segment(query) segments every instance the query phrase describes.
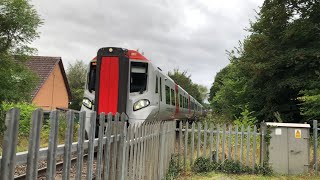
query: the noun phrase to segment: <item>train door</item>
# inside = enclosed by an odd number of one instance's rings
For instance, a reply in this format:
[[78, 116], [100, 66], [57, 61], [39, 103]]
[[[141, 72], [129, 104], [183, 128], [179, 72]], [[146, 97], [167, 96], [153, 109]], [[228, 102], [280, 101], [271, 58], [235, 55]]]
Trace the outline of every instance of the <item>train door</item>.
[[176, 101], [175, 106], [176, 104], [175, 113], [175, 118], [178, 118], [179, 116], [179, 89], [177, 84], [175, 84], [175, 92], [176, 96], [175, 97]]
[[161, 83], [161, 77], [159, 71], [156, 70], [155, 73], [155, 94], [154, 99], [155, 103], [157, 106], [158, 107], [157, 110], [156, 114], [154, 118], [157, 119], [161, 118], [160, 117], [160, 113], [159, 115], [160, 109], [162, 92]]
[[95, 110], [99, 114], [102, 112], [108, 113], [111, 112], [114, 114], [117, 112], [126, 112], [126, 108], [128, 91], [128, 81], [129, 63], [129, 59], [127, 55], [125, 50], [118, 48], [109, 47], [99, 49], [97, 56], [96, 88], [95, 97]]

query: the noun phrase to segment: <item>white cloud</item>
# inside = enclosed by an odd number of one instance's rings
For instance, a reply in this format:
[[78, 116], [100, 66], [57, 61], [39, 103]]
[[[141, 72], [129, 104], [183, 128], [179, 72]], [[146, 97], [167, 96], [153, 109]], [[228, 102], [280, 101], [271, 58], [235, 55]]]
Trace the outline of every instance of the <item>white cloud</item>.
[[119, 46], [131, 49], [140, 48], [145, 52], [145, 56], [150, 59], [164, 70], [169, 71], [176, 67], [185, 70], [192, 74], [192, 81], [210, 87], [216, 73], [229, 63], [225, 51], [233, 48], [247, 34], [243, 29], [249, 26], [249, 19], [254, 19], [255, 14], [253, 10], [262, 4], [262, 0], [226, 0], [222, 1], [200, 0], [137, 0], [133, 1], [127, 0], [112, 1], [108, 0], [57, 0], [53, 1], [43, 0], [31, 0], [44, 20], [44, 25], [40, 29], [41, 37], [32, 44], [39, 50], [39, 55], [52, 56], [62, 56], [65, 64], [81, 58], [87, 62], [94, 56], [99, 48], [109, 46]]

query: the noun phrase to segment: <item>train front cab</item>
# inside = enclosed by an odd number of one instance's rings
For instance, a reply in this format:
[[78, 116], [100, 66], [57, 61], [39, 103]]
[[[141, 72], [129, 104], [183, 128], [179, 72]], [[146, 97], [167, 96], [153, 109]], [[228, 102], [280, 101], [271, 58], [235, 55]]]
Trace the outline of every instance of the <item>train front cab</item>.
[[137, 52], [133, 51], [129, 51], [130, 62], [129, 85], [129, 97], [127, 105], [127, 114], [129, 118], [129, 123], [132, 124], [138, 123], [138, 124], [142, 123], [147, 120], [148, 121], [152, 121], [158, 115], [159, 111], [159, 73], [158, 69], [154, 67], [150, 61]]

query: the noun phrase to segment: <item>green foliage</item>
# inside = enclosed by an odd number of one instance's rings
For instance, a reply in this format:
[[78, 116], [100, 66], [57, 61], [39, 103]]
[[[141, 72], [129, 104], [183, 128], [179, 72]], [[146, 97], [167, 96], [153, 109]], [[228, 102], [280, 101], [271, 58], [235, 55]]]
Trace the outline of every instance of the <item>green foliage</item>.
[[10, 102], [27, 101], [31, 101], [31, 94], [35, 87], [38, 81], [38, 76], [24, 65], [24, 64], [18, 61], [25, 61], [19, 57], [15, 57], [13, 60], [13, 56], [3, 56], [2, 57], [0, 53], [0, 87], [1, 85], [0, 92], [0, 102], [6, 101]]
[[245, 128], [246, 127], [250, 126], [250, 127], [256, 124], [257, 120], [256, 121], [256, 117], [252, 116], [253, 112], [250, 112], [248, 108], [248, 105], [244, 105], [246, 106], [244, 107], [243, 112], [239, 113], [242, 115], [233, 122], [240, 127], [241, 127], [243, 124]]
[[306, 118], [306, 120], [320, 119], [320, 110], [319, 112], [320, 106], [320, 88], [316, 88], [318, 89], [300, 91], [300, 92], [305, 95], [301, 98], [303, 102], [302, 101], [301, 108], [301, 114], [305, 116]]
[[192, 168], [192, 172], [193, 171], [197, 173], [202, 173], [209, 172], [214, 170], [214, 167], [212, 163], [211, 163], [209, 158], [200, 157], [196, 159]]
[[247, 30], [252, 33], [233, 51], [229, 52], [230, 64], [216, 75], [214, 83], [210, 90], [210, 100], [214, 110], [219, 113], [228, 114], [230, 118], [237, 119], [242, 112], [241, 108], [248, 104], [248, 112], [253, 112], [251, 115], [259, 120], [274, 121], [274, 112], [279, 112], [284, 122], [296, 122], [312, 118], [319, 117], [317, 110], [320, 104], [318, 99], [320, 86], [319, 80], [320, 60], [320, 31], [319, 27], [320, 23], [320, 1], [301, 1], [293, 0], [287, 1], [265, 0], [258, 14], [256, 22], [251, 22], [251, 26]]
[[235, 174], [248, 173], [248, 172], [247, 168], [241, 168], [241, 165], [239, 161], [225, 160], [224, 163], [221, 164], [221, 166], [219, 166], [218, 171], [229, 174]]
[[3, 108], [3, 106], [4, 105], [0, 104], [0, 137], [2, 137], [5, 130], [5, 112]]
[[20, 112], [19, 133], [18, 131], [19, 138], [20, 137], [28, 137], [29, 135], [31, 124], [31, 120], [32, 112], [37, 108], [35, 105], [24, 102], [12, 103], [8, 103], [4, 102], [2, 104], [4, 112], [6, 112], [10, 109], [16, 107], [14, 108], [19, 108]]
[[28, 58], [26, 57], [31, 54], [36, 50], [28, 46], [32, 41], [38, 37], [37, 29], [42, 23], [38, 15], [32, 5], [31, 6], [27, 0], [1, 0], [0, 3], [0, 88], [0, 103], [4, 101], [10, 102], [27, 101], [31, 98], [30, 94], [34, 89], [37, 82], [37, 76], [27, 68], [24, 64]]
[[204, 105], [204, 99], [205, 101], [208, 97], [208, 90], [206, 86], [200, 84], [196, 85], [198, 86], [198, 90], [200, 94], [201, 98], [202, 101], [199, 101], [201, 103], [202, 102]]
[[235, 119], [235, 117], [239, 116], [242, 111], [242, 108], [247, 100], [246, 96], [247, 92], [247, 88], [245, 84], [247, 80], [240, 75], [240, 73], [235, 64], [230, 64], [225, 68], [218, 73], [215, 80], [210, 90], [211, 103], [213, 111], [220, 114], [224, 114], [226, 116], [230, 119]]
[[67, 76], [69, 85], [71, 90], [72, 98], [71, 104], [69, 106], [70, 109], [80, 110], [82, 103], [83, 96], [84, 92], [84, 90], [87, 74], [87, 67], [83, 61], [81, 61], [77, 60], [74, 64], [69, 64], [69, 66], [67, 72]]
[[172, 154], [171, 157], [171, 159], [169, 163], [169, 167], [166, 175], [166, 179], [168, 180], [172, 180], [176, 178], [179, 174], [181, 170], [182, 169], [178, 167], [178, 155], [176, 154]]
[[206, 92], [202, 85], [199, 89], [199, 85], [192, 82], [190, 74], [189, 76], [187, 71], [180, 72], [179, 69], [174, 69], [173, 72], [168, 72], [168, 76], [171, 78], [186, 91], [198, 101], [199, 103], [203, 103], [204, 98], [203, 100], [202, 98], [206, 96], [200, 93], [206, 93]]
[[211, 123], [217, 125], [228, 124], [232, 123], [232, 119], [230, 119], [227, 115], [214, 112], [209, 112], [205, 115], [207, 116], [201, 116], [199, 119], [200, 122], [204, 122]]
[[0, 54], [6, 52], [10, 54], [21, 55], [27, 54], [35, 50], [27, 46], [30, 43], [39, 36], [37, 29], [42, 23], [40, 18], [33, 6], [29, 2], [28, 0], [1, 0], [0, 3]]
[[[252, 168], [251, 168], [247, 166], [241, 166], [241, 165], [240, 161], [227, 160], [218, 163], [214, 161], [210, 163], [210, 159], [201, 157], [197, 159], [196, 160], [192, 168], [192, 171], [198, 173], [205, 173], [213, 171], [225, 173], [230, 174], [250, 174], [253, 172]], [[269, 163], [264, 163], [263, 166], [257, 165], [255, 165], [255, 169], [254, 173], [256, 174], [260, 174], [269, 176], [273, 174], [273, 172], [271, 168], [268, 164]]]
[[265, 176], [269, 176], [273, 175], [273, 171], [271, 166], [270, 166], [268, 162], [264, 161], [262, 166], [259, 164], [255, 166], [255, 173], [257, 174], [261, 174]]

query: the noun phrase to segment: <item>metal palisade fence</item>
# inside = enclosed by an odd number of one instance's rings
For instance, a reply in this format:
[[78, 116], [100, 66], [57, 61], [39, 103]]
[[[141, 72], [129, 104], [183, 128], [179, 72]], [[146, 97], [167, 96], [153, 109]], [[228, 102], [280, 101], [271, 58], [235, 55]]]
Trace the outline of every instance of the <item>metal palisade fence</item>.
[[263, 165], [265, 153], [265, 125], [258, 131], [256, 126], [250, 127], [226, 125], [216, 125], [198, 122], [190, 124], [187, 122], [180, 122], [178, 131], [179, 133], [178, 144], [179, 154], [178, 158], [179, 166], [184, 168], [185, 170], [193, 165], [196, 158], [203, 157], [210, 158], [210, 161], [223, 164], [227, 160], [239, 161], [240, 165], [243, 167], [247, 166], [252, 168], [253, 172], [257, 164]]
[[[162, 179], [165, 177], [174, 148], [175, 142], [175, 122], [171, 121], [163, 122], [152, 122], [133, 125], [128, 125], [126, 121], [125, 114], [116, 113], [114, 117], [111, 113], [107, 114], [101, 113], [99, 117], [98, 138], [95, 138], [96, 122], [96, 112], [91, 114], [90, 126], [91, 130], [87, 141], [85, 138], [85, 112], [67, 111], [67, 126], [65, 134], [65, 143], [62, 145], [58, 145], [58, 140], [59, 120], [58, 111], [52, 111], [50, 114], [50, 130], [48, 147], [44, 148], [40, 148], [40, 133], [42, 129], [43, 117], [43, 111], [40, 109], [35, 110], [32, 115], [28, 151], [24, 152], [16, 153], [18, 137], [19, 117], [19, 110], [14, 108], [7, 113], [5, 122], [6, 126], [6, 130], [4, 136], [2, 157], [0, 157], [0, 179], [5, 180], [14, 179], [15, 170], [17, 165], [27, 165], [25, 179], [38, 179], [38, 165], [39, 161], [45, 161], [46, 167], [45, 175], [46, 179], [56, 179], [56, 174], [57, 156], [63, 156], [63, 162], [62, 179], [70, 179], [70, 172], [72, 168], [71, 160], [76, 158], [76, 170], [75, 179], [105, 179], [109, 179], [113, 180], [118, 179]], [[79, 125], [77, 142], [73, 142], [75, 115], [79, 115]], [[86, 155], [86, 163], [84, 163], [84, 155]]]

